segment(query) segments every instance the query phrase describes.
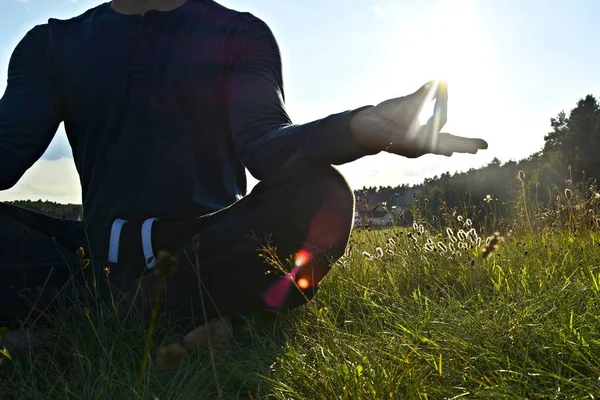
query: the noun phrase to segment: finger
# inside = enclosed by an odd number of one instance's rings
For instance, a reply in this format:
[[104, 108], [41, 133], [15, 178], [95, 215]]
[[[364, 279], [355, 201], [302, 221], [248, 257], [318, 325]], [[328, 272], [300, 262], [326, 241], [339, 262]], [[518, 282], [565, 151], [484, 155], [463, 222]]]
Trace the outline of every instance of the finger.
[[405, 100], [408, 102], [415, 113], [420, 111], [424, 106], [427, 103], [432, 100], [436, 97], [435, 91], [437, 90], [438, 82], [435, 80], [433, 80], [428, 82], [423, 85], [415, 92], [405, 96]]
[[431, 80], [426, 83], [413, 93], [405, 97], [407, 97], [416, 99], [420, 99], [422, 100], [426, 98], [433, 90], [437, 88], [438, 83], [439, 82], [435, 80]]
[[478, 150], [487, 149], [488, 145], [486, 141], [478, 138], [470, 138], [452, 135], [448, 133], [440, 133], [437, 137], [436, 143], [441, 151], [449, 151], [475, 154]]
[[448, 103], [448, 86], [446, 81], [440, 81], [437, 88], [436, 95], [436, 100], [434, 108], [433, 118], [435, 118], [436, 124], [436, 133], [439, 133], [445, 124], [446, 124], [448, 115], [447, 111]]
[[435, 91], [429, 94], [431, 95], [422, 102], [422, 107], [430, 100], [435, 99], [435, 103], [433, 113], [426, 124], [425, 134], [438, 134], [447, 122], [448, 114], [447, 110], [448, 106], [448, 87], [445, 81], [440, 80], [435, 82]]

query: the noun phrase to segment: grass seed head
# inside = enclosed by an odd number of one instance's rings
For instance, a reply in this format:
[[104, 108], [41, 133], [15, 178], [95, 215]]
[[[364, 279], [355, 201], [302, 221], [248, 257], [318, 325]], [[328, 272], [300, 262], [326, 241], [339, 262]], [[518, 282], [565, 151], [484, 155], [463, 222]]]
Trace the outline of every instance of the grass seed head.
[[501, 238], [499, 232], [495, 232], [494, 235], [489, 238], [489, 242], [485, 248], [483, 253], [482, 255], [483, 259], [487, 259], [494, 251], [496, 251]]
[[156, 270], [162, 277], [166, 279], [172, 276], [175, 271], [178, 262], [177, 258], [173, 256], [169, 253], [165, 251], [160, 251], [157, 257], [155, 266]]

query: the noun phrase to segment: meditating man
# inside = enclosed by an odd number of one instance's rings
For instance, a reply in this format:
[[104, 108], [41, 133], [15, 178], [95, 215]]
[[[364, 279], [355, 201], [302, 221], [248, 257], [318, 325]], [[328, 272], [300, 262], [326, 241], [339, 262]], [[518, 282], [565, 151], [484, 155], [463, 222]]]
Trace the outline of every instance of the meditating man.
[[[112, 290], [133, 297], [161, 296], [161, 310], [186, 336], [188, 348], [202, 342], [207, 332], [229, 325], [235, 315], [257, 309], [283, 310], [297, 307], [311, 298], [333, 262], [343, 254], [353, 225], [354, 195], [334, 166], [384, 151], [407, 157], [435, 154], [474, 153], [487, 147], [487, 142], [438, 132], [446, 121], [447, 90], [444, 82], [430, 82], [411, 95], [330, 116], [304, 125], [293, 125], [285, 111], [280, 53], [274, 36], [264, 22], [250, 14], [230, 10], [211, 0], [112, 0], [69, 20], [51, 20], [30, 30], [14, 50], [9, 64], [7, 89], [0, 103], [0, 190], [10, 189], [43, 153], [63, 121], [82, 186], [83, 222], [55, 219], [0, 202], [0, 325], [23, 326], [51, 311], [58, 296], [69, 296], [85, 276], [95, 276], [101, 296]], [[416, 123], [423, 104], [437, 98], [434, 116], [423, 127]], [[170, 259], [158, 257], [160, 250], [178, 259], [173, 274], [156, 271]], [[261, 182], [246, 196], [245, 167]]]

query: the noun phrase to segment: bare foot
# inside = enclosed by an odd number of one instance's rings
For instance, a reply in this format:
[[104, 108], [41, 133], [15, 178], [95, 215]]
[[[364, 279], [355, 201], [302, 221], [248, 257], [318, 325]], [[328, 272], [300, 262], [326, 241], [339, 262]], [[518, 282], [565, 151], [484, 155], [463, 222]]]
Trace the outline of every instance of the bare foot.
[[228, 348], [231, 342], [233, 330], [233, 326], [231, 318], [227, 317], [218, 317], [208, 321], [207, 323], [197, 328], [186, 334], [183, 340], [183, 345], [189, 352], [199, 347], [210, 348], [208, 347], [221, 348]]

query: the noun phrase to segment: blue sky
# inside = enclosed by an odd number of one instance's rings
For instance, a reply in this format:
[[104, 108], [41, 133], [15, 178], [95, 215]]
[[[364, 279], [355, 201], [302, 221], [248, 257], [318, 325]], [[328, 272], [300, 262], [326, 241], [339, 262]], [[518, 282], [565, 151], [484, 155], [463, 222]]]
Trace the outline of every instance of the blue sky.
[[[478, 167], [497, 157], [504, 161], [522, 158], [542, 148], [544, 135], [549, 131], [549, 119], [562, 110], [570, 110], [578, 99], [588, 94], [600, 95], [600, 56], [598, 18], [600, 14], [600, 0], [493, 0], [481, 1], [455, 0], [222, 0], [221, 4], [239, 10], [249, 11], [265, 20], [272, 28], [282, 49], [288, 111], [296, 123], [306, 122], [337, 112], [407, 94], [429, 79], [443, 77], [449, 80], [450, 95], [448, 131], [462, 135], [483, 137], [490, 143], [490, 149], [475, 156], [462, 155], [449, 158], [426, 156], [414, 161], [383, 153], [339, 167], [353, 187], [415, 183], [444, 172]], [[0, 192], [0, 200], [23, 198], [41, 198], [64, 202], [80, 202], [79, 181], [62, 127], [43, 157], [30, 169], [12, 190]], [[30, 28], [51, 18], [69, 18], [104, 2], [96, 0], [0, 0], [0, 92], [4, 91], [9, 57], [16, 44]]]

